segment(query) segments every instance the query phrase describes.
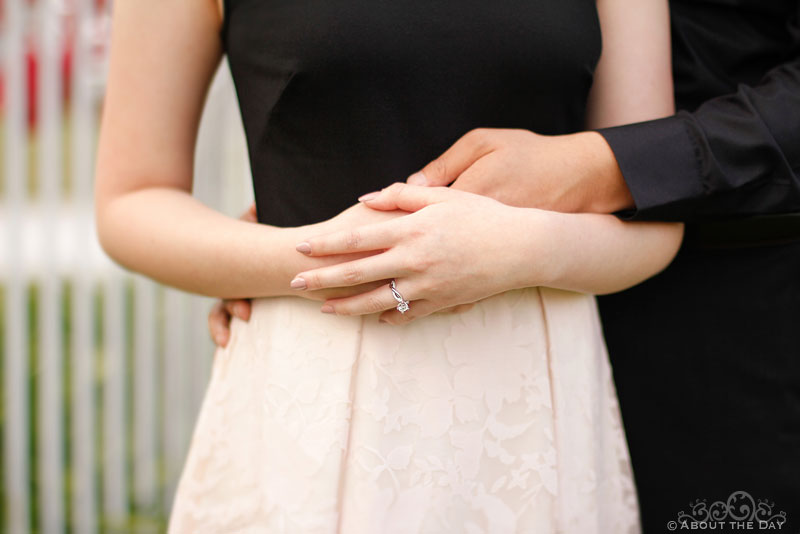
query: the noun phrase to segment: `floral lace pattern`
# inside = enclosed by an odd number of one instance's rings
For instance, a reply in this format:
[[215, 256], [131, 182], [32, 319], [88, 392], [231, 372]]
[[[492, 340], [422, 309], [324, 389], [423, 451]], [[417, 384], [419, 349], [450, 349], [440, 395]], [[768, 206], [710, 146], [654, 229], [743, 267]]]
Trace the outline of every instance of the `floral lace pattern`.
[[376, 316], [340, 317], [319, 313], [319, 304], [292, 297], [255, 299], [249, 323], [234, 319], [229, 344], [216, 352], [212, 374], [179, 486], [170, 523], [170, 533], [412, 534], [419, 533], [511, 534], [518, 533], [633, 534], [639, 532], [638, 507], [613, 383], [593, 296], [543, 288], [527, 288], [492, 296], [463, 314], [435, 314], [400, 327], [379, 323]]

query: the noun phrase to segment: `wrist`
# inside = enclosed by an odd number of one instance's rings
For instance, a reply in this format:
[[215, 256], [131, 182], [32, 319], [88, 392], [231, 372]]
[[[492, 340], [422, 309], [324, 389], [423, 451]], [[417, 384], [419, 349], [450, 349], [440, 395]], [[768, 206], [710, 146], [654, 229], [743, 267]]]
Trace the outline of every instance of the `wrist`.
[[580, 211], [590, 213], [611, 213], [621, 210], [635, 207], [634, 200], [628, 187], [612, 149], [603, 136], [595, 131], [586, 131], [575, 134], [576, 140], [580, 142], [585, 159], [582, 163], [580, 187], [584, 190], [583, 203]]
[[558, 271], [559, 261], [557, 255], [562, 249], [558, 246], [559, 227], [560, 221], [565, 215], [559, 212], [530, 208], [511, 208], [516, 210], [516, 219], [519, 238], [515, 247], [512, 264], [513, 289], [529, 287], [550, 286], [561, 276]]
[[265, 296], [298, 296], [298, 291], [291, 288], [290, 283], [296, 274], [305, 270], [311, 265], [315, 265], [312, 258], [307, 257], [296, 250], [296, 245], [316, 232], [313, 225], [306, 225], [302, 226], [269, 228], [261, 228], [264, 238], [264, 250], [268, 251], [268, 255], [264, 260], [264, 264], [270, 273], [270, 292]]

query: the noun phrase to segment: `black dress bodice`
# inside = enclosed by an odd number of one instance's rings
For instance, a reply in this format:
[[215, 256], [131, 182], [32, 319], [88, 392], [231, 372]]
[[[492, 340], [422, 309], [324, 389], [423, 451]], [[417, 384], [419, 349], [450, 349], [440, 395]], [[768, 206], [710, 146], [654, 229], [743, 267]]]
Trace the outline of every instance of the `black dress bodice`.
[[388, 0], [226, 0], [222, 38], [235, 84], [247, 139], [259, 222], [280, 226], [296, 226], [326, 220], [355, 203], [358, 196], [402, 180], [442, 153], [463, 134], [476, 127], [526, 128], [545, 134], [566, 133], [582, 129], [587, 96], [601, 49], [600, 29], [594, 0], [509, 0], [501, 3], [482, 1]]

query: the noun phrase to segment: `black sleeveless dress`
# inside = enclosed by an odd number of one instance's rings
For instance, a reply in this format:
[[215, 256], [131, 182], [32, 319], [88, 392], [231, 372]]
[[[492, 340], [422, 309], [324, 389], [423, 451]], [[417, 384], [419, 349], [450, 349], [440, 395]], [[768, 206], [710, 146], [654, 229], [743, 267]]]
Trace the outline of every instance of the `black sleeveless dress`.
[[222, 38], [236, 87], [249, 147], [259, 222], [281, 226], [293, 226], [326, 220], [352, 205], [360, 195], [405, 178], [444, 151], [463, 134], [476, 127], [524, 128], [547, 134], [568, 133], [582, 128], [586, 98], [600, 51], [599, 27], [593, 0], [504, 1], [501, 5], [483, 1], [396, 1], [228, 0]]
[[[586, 534], [639, 532], [637, 505], [619, 413], [594, 299], [589, 295], [529, 287], [495, 295], [462, 314], [436, 314], [400, 327], [378, 323], [377, 314], [343, 318], [320, 313], [318, 303], [294, 297], [254, 299], [250, 321], [233, 320], [229, 346], [216, 352], [212, 374], [176, 497], [169, 531], [176, 533], [476, 533], [556, 532]], [[228, 0], [222, 38], [234, 79], [248, 142], [259, 222], [280, 226], [297, 226], [325, 220], [354, 204], [359, 195], [405, 179], [474, 127], [524, 128], [554, 135], [579, 130], [600, 47], [598, 15], [593, 0], [479, 2], [411, 1]]]

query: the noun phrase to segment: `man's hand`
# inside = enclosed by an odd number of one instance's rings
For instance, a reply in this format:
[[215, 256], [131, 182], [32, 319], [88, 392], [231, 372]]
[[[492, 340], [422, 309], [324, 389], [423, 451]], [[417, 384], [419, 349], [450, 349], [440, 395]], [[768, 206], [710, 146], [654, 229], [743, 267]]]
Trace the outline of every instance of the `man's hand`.
[[482, 128], [468, 132], [442, 155], [408, 178], [408, 183], [413, 185], [444, 186], [452, 183], [454, 188], [490, 197], [512, 206], [537, 208], [568, 213], [610, 213], [635, 206], [612, 151], [601, 134], [590, 131], [565, 135], [547, 136], [520, 129], [496, 129]]
[[245, 321], [248, 321], [251, 313], [251, 304], [249, 299], [223, 299], [216, 302], [209, 313], [208, 320], [208, 325], [211, 336], [215, 344], [221, 347], [226, 346], [230, 336], [230, 322], [233, 316], [235, 316]]

